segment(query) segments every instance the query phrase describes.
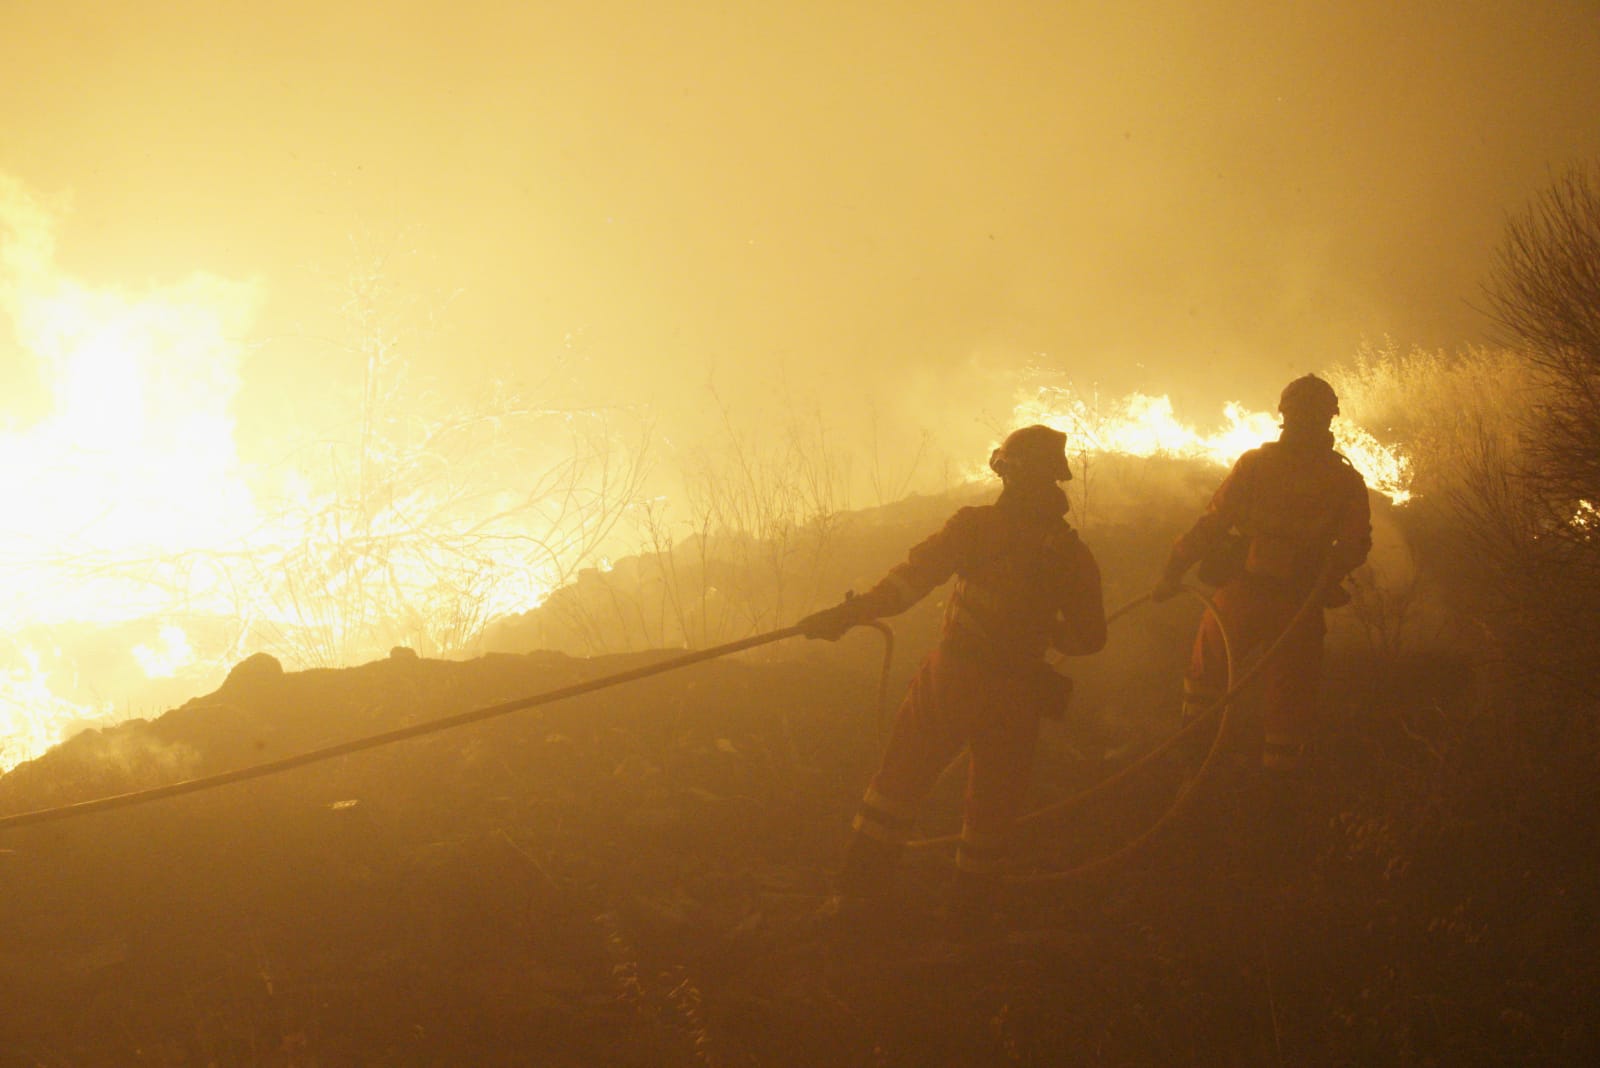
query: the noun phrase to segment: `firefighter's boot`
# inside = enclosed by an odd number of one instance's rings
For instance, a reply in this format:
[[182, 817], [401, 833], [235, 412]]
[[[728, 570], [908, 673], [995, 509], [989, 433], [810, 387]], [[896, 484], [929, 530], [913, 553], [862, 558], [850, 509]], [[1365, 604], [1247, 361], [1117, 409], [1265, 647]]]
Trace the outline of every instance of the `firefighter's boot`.
[[890, 843], [857, 831], [852, 834], [847, 847], [843, 865], [836, 882], [836, 892], [819, 910], [815, 917], [818, 927], [824, 934], [835, 937], [878, 937], [887, 932], [893, 915], [892, 898], [902, 845]]

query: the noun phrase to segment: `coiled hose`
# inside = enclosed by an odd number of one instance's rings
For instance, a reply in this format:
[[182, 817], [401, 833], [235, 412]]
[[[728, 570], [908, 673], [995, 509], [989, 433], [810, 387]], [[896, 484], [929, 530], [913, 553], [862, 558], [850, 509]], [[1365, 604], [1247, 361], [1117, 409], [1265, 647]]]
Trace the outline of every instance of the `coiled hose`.
[[[1132, 858], [1191, 807], [1198, 790], [1214, 773], [1227, 733], [1232, 702], [1280, 650], [1285, 640], [1322, 601], [1326, 572], [1316, 582], [1287, 625], [1242, 674], [1237, 674], [1231, 639], [1211, 597], [1191, 586], [1182, 586], [1184, 592], [1199, 600], [1217, 620], [1224, 647], [1228, 679], [1226, 692], [1168, 738], [1125, 767], [1080, 792], [1019, 817], [1020, 826], [1063, 815], [1099, 799], [1129, 781], [1185, 739], [1202, 730], [1220, 714], [1214, 738], [1196, 775], [1185, 784], [1169, 807], [1151, 826], [1113, 852], [1064, 870], [1013, 875], [1007, 880], [1014, 883], [1037, 884], [1066, 882], [1098, 874]], [[911, 841], [906, 848], [923, 850], [959, 843], [959, 834]], [[1122, 606], [1106, 619], [1109, 625], [1152, 599], [1147, 593]]]

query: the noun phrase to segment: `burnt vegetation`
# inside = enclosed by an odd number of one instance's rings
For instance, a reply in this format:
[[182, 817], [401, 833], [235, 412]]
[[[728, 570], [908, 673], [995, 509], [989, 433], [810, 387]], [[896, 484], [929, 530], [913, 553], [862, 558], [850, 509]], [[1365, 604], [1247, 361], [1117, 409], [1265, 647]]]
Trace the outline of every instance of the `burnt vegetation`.
[[[1600, 1056], [1597, 830], [1600, 780], [1592, 649], [1600, 565], [1600, 174], [1575, 170], [1511, 225], [1489, 298], [1507, 333], [1503, 348], [1449, 354], [1367, 348], [1335, 377], [1347, 413], [1412, 451], [1418, 498], [1401, 509], [1375, 499], [1376, 553], [1353, 581], [1354, 606], [1331, 617], [1325, 722], [1307, 778], [1287, 794], [1257, 773], [1248, 701], [1198, 802], [1145, 850], [1093, 879], [1016, 884], [1009, 899], [1013, 935], [997, 944], [959, 948], [942, 941], [934, 913], [950, 870], [941, 850], [917, 851], [906, 868], [904, 925], [867, 944], [830, 942], [811, 924], [881, 739], [880, 639], [863, 629], [834, 644], [792, 642], [471, 727], [213, 792], [0, 834], [0, 1064], [547, 1064], [551, 1065], [1290, 1064], [1593, 1064]], [[784, 624], [815, 604], [870, 581], [954, 508], [992, 492], [975, 487], [848, 512], [830, 495], [827, 453], [817, 442], [804, 465], [745, 456], [704, 478], [696, 537], [673, 544], [649, 510], [633, 512], [641, 553], [574, 577], [537, 612], [493, 625], [465, 660], [396, 653], [354, 669], [281, 672], [258, 660], [214, 692], [158, 717], [84, 734], [0, 779], [0, 813], [19, 812], [219, 771], [620, 671], [668, 655], [642, 646], [702, 646]], [[1077, 664], [1074, 713], [1046, 729], [1034, 793], [1040, 805], [1071, 796], [1170, 734], [1196, 606], [1174, 602], [1118, 622], [1106, 653]], [[1195, 463], [1097, 458], [1092, 502], [1073, 501], [1116, 608], [1146, 590], [1166, 549], [1218, 476]], [[1057, 871], [1118, 848], [1165, 813], [1197, 762], [1177, 756], [1104, 799], [1029, 826], [1018, 874]], [[938, 627], [938, 594], [897, 620], [891, 702]], [[919, 830], [932, 836], [956, 829], [960, 783], [946, 776]]]

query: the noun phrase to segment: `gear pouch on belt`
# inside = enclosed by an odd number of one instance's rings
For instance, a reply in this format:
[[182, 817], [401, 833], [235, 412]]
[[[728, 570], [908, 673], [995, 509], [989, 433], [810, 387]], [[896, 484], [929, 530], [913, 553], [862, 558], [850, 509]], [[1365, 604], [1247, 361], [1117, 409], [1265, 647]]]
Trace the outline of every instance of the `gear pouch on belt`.
[[1221, 587], [1244, 573], [1251, 540], [1244, 535], [1231, 530], [1215, 544], [1199, 562], [1196, 574], [1200, 581], [1211, 587]]

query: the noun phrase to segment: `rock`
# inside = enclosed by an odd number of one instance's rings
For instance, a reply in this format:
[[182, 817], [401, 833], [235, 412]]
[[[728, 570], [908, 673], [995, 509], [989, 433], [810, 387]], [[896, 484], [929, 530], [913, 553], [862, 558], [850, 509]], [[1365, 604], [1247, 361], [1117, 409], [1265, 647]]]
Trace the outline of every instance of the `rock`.
[[219, 691], [224, 692], [276, 681], [282, 678], [284, 672], [281, 664], [275, 657], [263, 652], [258, 652], [239, 662], [230, 671]]

